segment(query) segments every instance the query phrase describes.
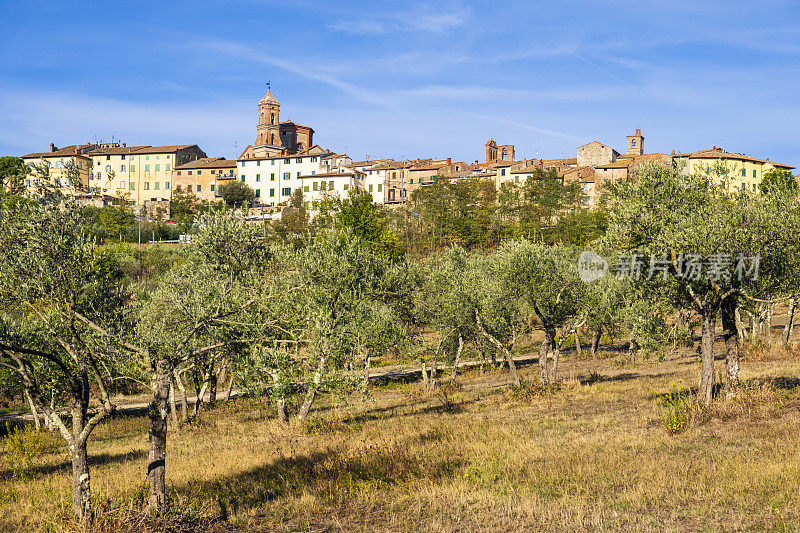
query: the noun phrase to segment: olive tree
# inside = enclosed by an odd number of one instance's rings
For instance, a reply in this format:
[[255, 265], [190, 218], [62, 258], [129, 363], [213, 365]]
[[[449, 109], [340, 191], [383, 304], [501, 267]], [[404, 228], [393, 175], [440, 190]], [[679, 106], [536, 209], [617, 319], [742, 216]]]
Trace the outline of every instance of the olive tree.
[[[92, 504], [87, 442], [94, 428], [114, 410], [109, 393], [109, 361], [113, 356], [106, 336], [98, 334], [97, 328], [115, 329], [121, 321], [120, 308], [122, 295], [113, 266], [85, 232], [85, 222], [79, 210], [70, 206], [63, 209], [44, 208], [27, 203], [18, 203], [0, 210], [0, 363], [17, 373], [28, 396], [68, 444], [73, 474], [73, 511], [79, 520], [92, 521]], [[47, 388], [52, 393], [51, 400], [46, 399]], [[53, 400], [57, 396], [61, 401], [54, 405]]]

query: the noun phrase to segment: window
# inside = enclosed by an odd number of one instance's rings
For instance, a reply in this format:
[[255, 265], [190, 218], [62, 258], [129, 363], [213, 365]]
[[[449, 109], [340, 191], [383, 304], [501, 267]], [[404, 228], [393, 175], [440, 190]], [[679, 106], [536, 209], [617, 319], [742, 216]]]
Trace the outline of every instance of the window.
[[110, 155], [106, 155], [106, 160], [110, 160]]
[[201, 184], [197, 184], [197, 192], [202, 192], [202, 188]]
[[151, 165], [147, 164], [145, 166], [145, 172], [149, 172], [150, 168], [150, 166]]
[[756, 191], [756, 184], [752, 184], [753, 191]]
[[150, 183], [149, 182], [145, 182], [144, 185], [144, 190], [148, 190], [151, 188], [149, 187]]
[[241, 167], [244, 167], [245, 166], [245, 162], [243, 161], [241, 161]]
[[134, 165], [130, 165], [130, 172], [135, 172], [135, 167]]
[[757, 171], [754, 169], [752, 173], [754, 179], [755, 178], [757, 177]]
[[102, 173], [98, 172], [97, 171], [96, 176], [98, 179], [101, 178], [101, 174]]
[[744, 177], [746, 177], [746, 169], [743, 168], [741, 172], [741, 175]]
[[[110, 165], [106, 165], [105, 170], [106, 172], [110, 172], [111, 171], [111, 167]], [[56, 165], [59, 166], [59, 164]]]
[[501, 169], [501, 176], [505, 176], [506, 174], [506, 169]]
[[270, 161], [271, 165], [273, 165], [274, 167], [275, 163], [275, 160], [273, 159], [271, 160]]
[[257, 166], [260, 166], [260, 160], [257, 160], [256, 163]]
[[135, 189], [135, 183], [133, 182], [129, 182], [129, 190], [134, 191]]
[[155, 158], [156, 159], [158, 160], [160, 157], [159, 155], [156, 155]]
[[122, 154], [121, 156], [121, 160], [125, 160], [125, 156], [126, 158], [125, 154]]
[[274, 197], [275, 195], [275, 190], [274, 188], [270, 188], [270, 192], [269, 195], [270, 197]]
[[318, 189], [318, 182], [314, 181], [312, 185], [313, 185], [313, 191], [317, 191]]
[[315, 162], [317, 161], [317, 157], [311, 157], [310, 160], [310, 162]]
[[290, 172], [285, 172], [283, 175], [283, 179], [288, 180], [290, 179]]
[[636, 139], [632, 139], [632, 147], [635, 148], [636, 146]]
[[301, 176], [301, 172], [298, 171], [296, 174], [296, 177], [299, 178]]
[[261, 180], [260, 174], [256, 174], [256, 182], [260, 182]]
[[296, 163], [302, 163], [302, 158], [298, 157], [300, 158], [296, 158]]
[[[155, 167], [155, 171], [160, 171], [160, 164], [156, 164]], [[198, 171], [198, 174], [200, 174], [200, 171]]]
[[147, 155], [146, 158], [146, 160], [149, 160], [149, 155]]
[[180, 176], [181, 175], [181, 171], [177, 171], [177, 175]]
[[170, 171], [171, 170], [170, 165], [169, 163], [165, 165], [165, 169], [166, 171]]
[[334, 188], [334, 183], [333, 181], [329, 181], [328, 184], [328, 188], [329, 190], [333, 190]]
[[289, 164], [291, 163], [291, 159], [289, 158], [285, 158], [284, 161], [285, 164]]
[[369, 192], [372, 193], [373, 191], [373, 185], [371, 184], [369, 184], [368, 189], [369, 187]]
[[347, 183], [346, 182], [343, 186], [343, 190], [347, 191], [349, 188], [349, 184]]
[[255, 192], [255, 196], [256, 198], [260, 198], [260, 189], [256, 189]]
[[164, 188], [165, 190], [169, 190], [170, 188], [170, 182], [165, 182], [165, 186]]
[[287, 196], [291, 196], [291, 188], [287, 187], [282, 189], [282, 195]]
[[309, 192], [309, 186], [307, 185], [306, 184], [303, 188], [304, 192]]
[[275, 181], [275, 173], [271, 173], [270, 176], [270, 181]]
[[159, 190], [160, 188], [160, 183], [158, 182], [154, 182], [154, 190]]
[[382, 192], [382, 184], [378, 184], [378, 192]]
[[246, 180], [246, 179], [245, 175], [242, 175], [241, 178], [241, 182], [245, 182]]
[[210, 184], [210, 191], [213, 192], [215, 191], [215, 184], [211, 183], [213, 184]]
[[413, 184], [414, 182], [414, 178], [410, 178], [410, 184]]
[[119, 188], [124, 189], [125, 189], [126, 185], [126, 183], [125, 181], [121, 181], [119, 187]]
[[188, 171], [188, 175], [189, 175], [191, 176], [193, 172], [194, 171], [189, 170], [191, 171]]
[[126, 169], [125, 165], [121, 165], [120, 167], [120, 171], [125, 173]]
[[313, 169], [311, 172], [311, 175], [315, 175], [315, 171]]

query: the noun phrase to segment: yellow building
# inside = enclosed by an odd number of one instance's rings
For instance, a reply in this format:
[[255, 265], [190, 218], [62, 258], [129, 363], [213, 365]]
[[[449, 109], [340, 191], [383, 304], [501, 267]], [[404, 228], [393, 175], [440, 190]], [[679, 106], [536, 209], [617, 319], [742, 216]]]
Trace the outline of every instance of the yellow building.
[[711, 180], [724, 183], [728, 189], [743, 189], [756, 191], [765, 173], [771, 170], [793, 170], [792, 166], [771, 161], [767, 159], [760, 159], [737, 153], [732, 153], [715, 146], [709, 149], [674, 156], [677, 167], [682, 169], [682, 173], [688, 175], [706, 175]]
[[70, 145], [59, 149], [51, 142], [50, 151], [46, 152], [28, 154], [21, 157], [30, 170], [29, 174], [24, 180], [24, 184], [29, 191], [34, 191], [39, 187], [43, 186], [57, 189], [66, 194], [75, 194], [87, 190], [92, 166], [92, 159], [89, 154], [98, 147], [96, 144]]
[[171, 199], [171, 189], [175, 167], [207, 156], [197, 145], [145, 146], [134, 146], [128, 147], [125, 143], [121, 144], [114, 143], [105, 145], [91, 152], [93, 167], [89, 182], [90, 191], [102, 193], [124, 198], [136, 205], [141, 205], [145, 202]]
[[174, 184], [175, 190], [182, 190], [190, 192], [203, 202], [217, 202], [220, 198], [220, 187], [237, 179], [237, 160], [226, 160], [223, 156], [214, 158], [203, 158], [175, 167]]

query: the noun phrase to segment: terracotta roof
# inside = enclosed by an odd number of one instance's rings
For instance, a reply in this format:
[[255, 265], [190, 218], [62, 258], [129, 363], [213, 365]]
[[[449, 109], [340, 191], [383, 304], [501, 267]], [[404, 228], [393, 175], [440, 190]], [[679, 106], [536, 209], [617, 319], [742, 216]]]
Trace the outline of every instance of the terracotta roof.
[[314, 131], [311, 127], [299, 124], [289, 120], [280, 122], [280, 126], [286, 125], [290, 125], [294, 126], [298, 128], [302, 128], [307, 129], [313, 132]]
[[134, 153], [143, 148], [147, 148], [147, 146], [120, 146], [116, 147], [98, 148], [90, 153], [94, 156], [105, 155], [111, 155], [130, 154]]
[[587, 166], [583, 166], [564, 170], [558, 175], [566, 180], [577, 181], [594, 181], [595, 173], [593, 167]]
[[80, 151], [95, 145], [89, 144], [83, 144], [81, 145], [70, 145], [53, 151], [33, 153], [21, 156], [21, 158], [36, 158], [59, 157], [78, 155], [88, 155], [90, 152], [79, 154]]
[[533, 173], [539, 170], [542, 170], [537, 166], [530, 166], [526, 167], [514, 170], [511, 171], [511, 174], [522, 174]]
[[162, 153], [166, 153], [175, 152], [179, 150], [189, 148], [198, 145], [194, 144], [187, 144], [183, 145], [154, 146], [145, 146], [139, 147], [140, 149], [136, 151], [137, 154]]
[[768, 163], [776, 167], [788, 169], [796, 168], [789, 165], [774, 162], [767, 159], [759, 159], [744, 154], [728, 152], [721, 148], [717, 147], [712, 147], [712, 148], [684, 154], [679, 154], [678, 157], [686, 157], [694, 159], [735, 159], [744, 161], [748, 161], [760, 163]]
[[562, 164], [568, 165], [570, 164], [577, 165], [577, 158], [557, 158], [555, 159], [542, 159], [541, 162], [543, 166], [552, 165], [550, 166]]
[[215, 168], [234, 168], [238, 165], [236, 160], [227, 160], [223, 157], [215, 157], [211, 158], [203, 158], [183, 164], [175, 166], [175, 170], [192, 169]]

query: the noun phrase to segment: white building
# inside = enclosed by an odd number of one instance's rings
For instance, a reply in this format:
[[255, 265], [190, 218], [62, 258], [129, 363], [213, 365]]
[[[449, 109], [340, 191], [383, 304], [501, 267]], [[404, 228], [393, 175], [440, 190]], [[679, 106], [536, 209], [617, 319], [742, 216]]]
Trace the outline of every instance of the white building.
[[296, 154], [291, 156], [278, 156], [259, 158], [239, 159], [237, 171], [240, 180], [252, 188], [255, 192], [257, 201], [261, 204], [267, 206], [275, 206], [279, 204], [288, 202], [294, 190], [304, 186], [300, 176], [312, 176], [323, 173], [324, 169], [321, 165], [321, 155]]

